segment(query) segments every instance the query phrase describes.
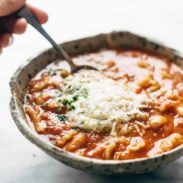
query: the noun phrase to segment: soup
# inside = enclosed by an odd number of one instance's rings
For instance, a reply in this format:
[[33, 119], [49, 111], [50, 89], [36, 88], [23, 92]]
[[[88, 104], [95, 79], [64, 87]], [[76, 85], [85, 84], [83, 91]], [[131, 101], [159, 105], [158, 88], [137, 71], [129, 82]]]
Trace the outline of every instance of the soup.
[[78, 64], [89, 64], [99, 69], [98, 71], [92, 70], [80, 70], [74, 74], [68, 73], [68, 65], [63, 61], [52, 63], [35, 76], [30, 82], [28, 86], [24, 104], [25, 113], [30, 126], [45, 140], [48, 141], [58, 147], [85, 157], [107, 160], [123, 160], [154, 156], [175, 148], [183, 143], [183, 74], [180, 68], [167, 59], [144, 51], [134, 50], [101, 50], [94, 53], [88, 53], [73, 57], [74, 62]]

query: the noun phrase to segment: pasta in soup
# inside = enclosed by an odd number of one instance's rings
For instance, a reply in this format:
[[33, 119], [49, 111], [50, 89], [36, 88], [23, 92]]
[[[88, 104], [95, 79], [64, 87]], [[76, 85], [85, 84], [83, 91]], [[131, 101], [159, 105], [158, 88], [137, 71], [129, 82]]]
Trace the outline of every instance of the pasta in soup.
[[73, 57], [74, 62], [78, 64], [90, 64], [99, 70], [80, 70], [75, 73], [69, 73], [67, 64], [63, 61], [56, 62], [49, 65], [34, 77], [29, 83], [25, 97], [24, 108], [28, 122], [32, 128], [43, 138], [58, 147], [85, 157], [107, 160], [122, 160], [153, 156], [170, 150], [177, 147], [183, 143], [183, 74], [181, 69], [166, 58], [148, 52], [136, 50], [101, 50], [94, 53], [88, 53]]

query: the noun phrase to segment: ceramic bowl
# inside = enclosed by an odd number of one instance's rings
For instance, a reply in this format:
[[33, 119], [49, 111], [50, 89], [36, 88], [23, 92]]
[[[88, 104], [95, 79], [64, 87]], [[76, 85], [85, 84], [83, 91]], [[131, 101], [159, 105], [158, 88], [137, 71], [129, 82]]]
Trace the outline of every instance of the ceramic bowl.
[[[12, 116], [18, 128], [25, 137], [41, 149], [52, 157], [65, 164], [72, 167], [82, 170], [95, 173], [102, 174], [112, 174], [135, 173], [141, 173], [151, 171], [155, 169], [168, 164], [180, 157], [183, 153], [183, 145], [180, 146], [168, 152], [156, 156], [145, 158], [141, 158], [129, 160], [101, 160], [88, 158], [77, 155], [58, 148], [50, 143], [45, 141], [29, 127], [23, 109], [23, 103], [24, 95], [26, 91], [26, 87], [30, 79], [37, 73], [46, 66], [57, 59], [57, 54], [53, 49], [49, 49], [28, 60], [26, 63], [19, 67], [12, 77], [10, 83], [12, 95], [10, 104], [10, 108]], [[145, 50], [153, 52], [166, 57], [176, 64], [183, 68], [183, 58], [174, 50], [162, 45], [158, 43], [137, 35], [127, 32], [113, 32], [106, 34], [102, 34], [95, 36], [63, 43], [62, 45], [71, 56], [74, 55], [98, 50], [102, 48], [133, 48]]]

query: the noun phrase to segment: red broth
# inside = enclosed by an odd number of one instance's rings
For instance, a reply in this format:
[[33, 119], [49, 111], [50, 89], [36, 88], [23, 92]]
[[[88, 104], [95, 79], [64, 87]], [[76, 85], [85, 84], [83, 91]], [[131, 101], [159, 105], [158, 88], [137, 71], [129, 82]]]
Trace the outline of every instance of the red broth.
[[74, 106], [70, 105], [68, 101], [61, 105], [54, 99], [62, 95], [62, 84], [69, 74], [64, 69], [68, 67], [65, 62], [61, 61], [48, 66], [35, 76], [29, 83], [26, 94], [24, 107], [27, 118], [30, 125], [40, 136], [56, 146], [65, 150], [71, 152], [87, 157], [101, 159], [122, 160], [153, 156], [170, 150], [182, 144], [183, 140], [183, 74], [180, 68], [174, 64], [168, 59], [142, 51], [134, 50], [102, 50], [95, 53], [89, 53], [77, 56], [72, 59], [78, 64], [88, 63], [98, 68], [100, 73], [117, 82], [127, 83], [133, 93], [137, 95], [144, 94], [150, 101], [145, 109], [141, 109], [146, 115], [142, 120], [137, 117], [130, 120], [117, 123], [115, 127], [116, 133], [112, 134], [108, 131], [96, 131], [73, 127], [73, 122], [68, 120], [67, 112], [70, 110], [76, 110]]

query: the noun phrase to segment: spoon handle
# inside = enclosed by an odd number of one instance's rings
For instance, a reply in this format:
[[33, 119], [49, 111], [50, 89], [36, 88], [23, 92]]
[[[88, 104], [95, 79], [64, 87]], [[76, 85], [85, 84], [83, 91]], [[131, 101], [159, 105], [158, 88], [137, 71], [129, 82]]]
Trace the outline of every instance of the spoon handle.
[[25, 18], [27, 22], [31, 25], [47, 39], [52, 45], [58, 53], [61, 58], [64, 57], [69, 63], [71, 67], [74, 67], [74, 65], [70, 57], [63, 48], [58, 45], [44, 29], [41, 25], [37, 19], [28, 7], [24, 6], [21, 9], [16, 12], [16, 15], [22, 18]]

